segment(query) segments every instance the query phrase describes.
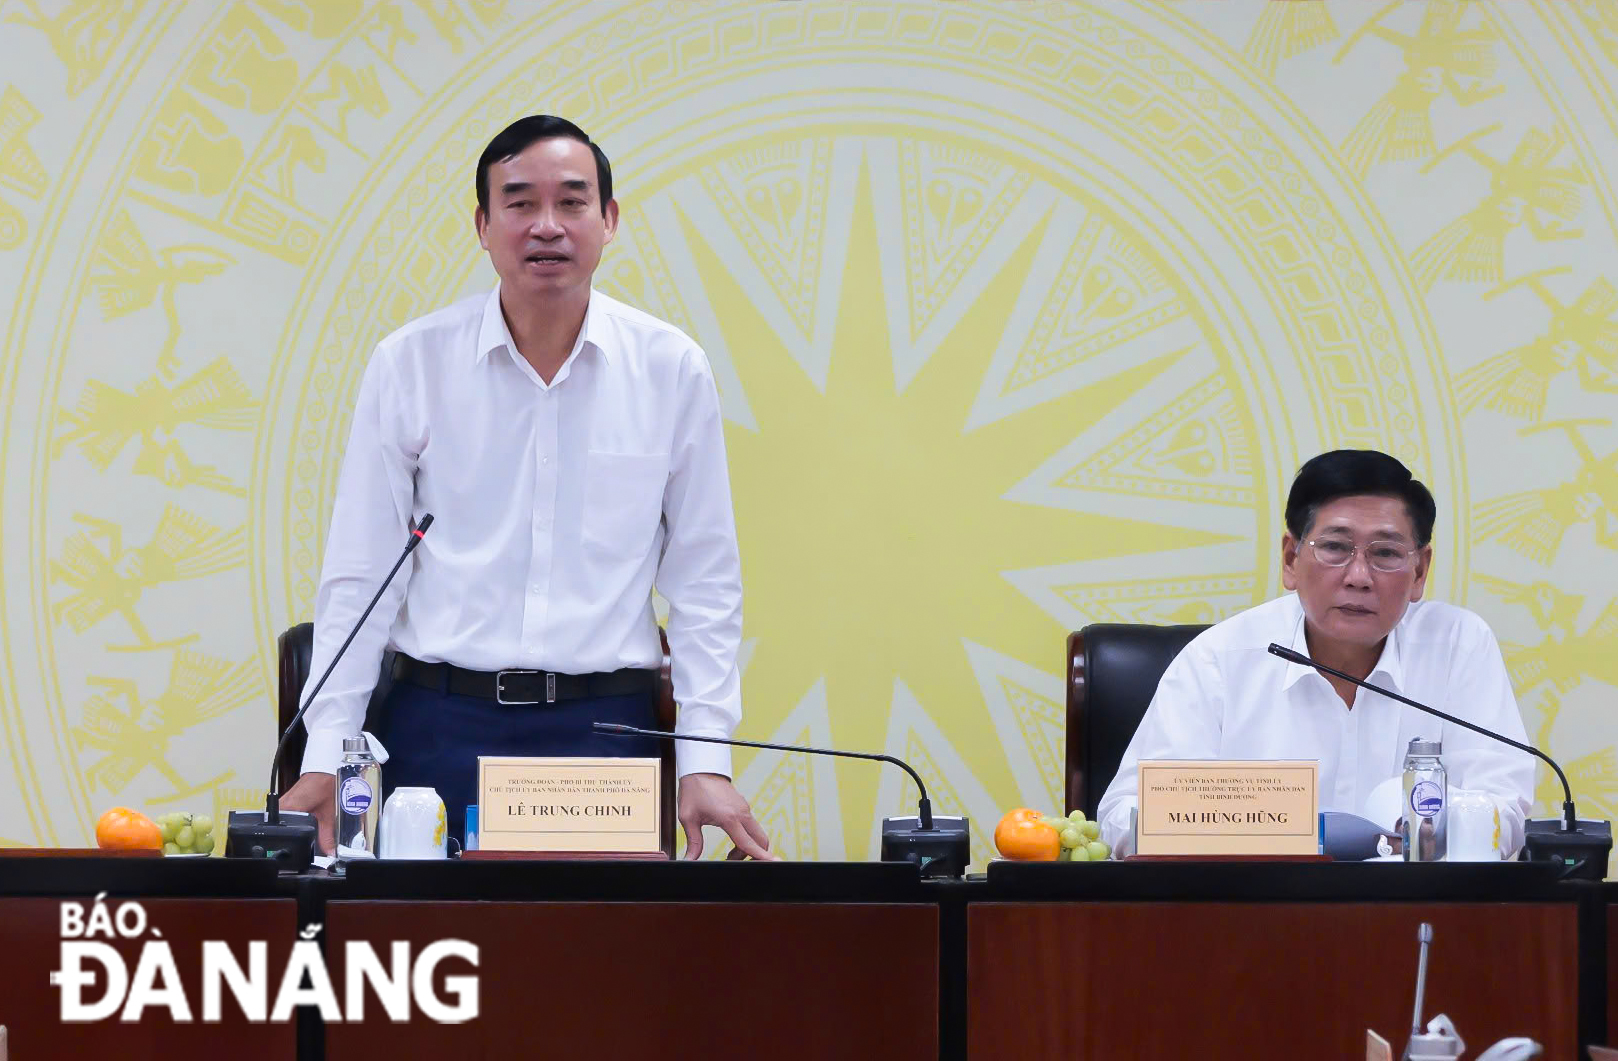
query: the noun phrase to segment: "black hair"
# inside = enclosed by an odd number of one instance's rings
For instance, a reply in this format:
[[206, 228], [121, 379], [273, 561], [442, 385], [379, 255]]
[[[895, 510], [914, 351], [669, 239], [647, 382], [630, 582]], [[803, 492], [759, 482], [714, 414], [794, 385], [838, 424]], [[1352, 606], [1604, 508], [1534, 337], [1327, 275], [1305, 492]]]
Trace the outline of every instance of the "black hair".
[[1292, 483], [1285, 510], [1286, 527], [1294, 538], [1301, 541], [1311, 528], [1320, 509], [1332, 501], [1351, 496], [1383, 496], [1403, 501], [1413, 524], [1418, 546], [1426, 546], [1430, 541], [1436, 517], [1436, 505], [1431, 493], [1402, 463], [1390, 455], [1374, 450], [1335, 450], [1313, 457], [1300, 468]]
[[595, 159], [601, 210], [605, 216], [608, 202], [614, 197], [610, 162], [602, 149], [580, 127], [563, 118], [550, 115], [530, 115], [511, 123], [491, 140], [480, 156], [476, 172], [476, 191], [479, 208], [487, 214], [489, 201], [488, 170], [492, 164], [514, 157], [536, 142], [545, 139], [564, 138], [576, 140], [589, 146]]

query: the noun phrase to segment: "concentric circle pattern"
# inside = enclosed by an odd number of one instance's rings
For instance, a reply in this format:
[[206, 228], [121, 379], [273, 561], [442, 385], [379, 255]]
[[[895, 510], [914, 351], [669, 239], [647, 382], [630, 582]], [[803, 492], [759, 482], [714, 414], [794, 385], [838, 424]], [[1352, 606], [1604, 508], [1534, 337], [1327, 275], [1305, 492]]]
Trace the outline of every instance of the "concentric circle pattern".
[[[916, 763], [941, 809], [972, 816], [976, 862], [1004, 806], [1061, 806], [1064, 634], [1092, 621], [1210, 622], [1278, 594], [1279, 509], [1296, 465], [1326, 447], [1378, 447], [1404, 458], [1440, 497], [1433, 594], [1478, 609], [1500, 633], [1530, 732], [1561, 758], [1590, 813], [1618, 815], [1611, 698], [1618, 681], [1618, 291], [1617, 287], [1618, 21], [1600, 0], [1498, 4], [770, 4], [110, 0], [96, 5], [9, 4], [0, 48], [0, 271], [13, 298], [0, 355], [0, 633], [0, 843], [79, 844], [109, 804], [224, 812], [261, 801], [272, 737], [275, 635], [309, 616], [352, 402], [371, 346], [397, 325], [493, 282], [471, 228], [472, 168], [484, 142], [514, 116], [547, 110], [579, 121], [611, 154], [625, 222], [598, 275], [599, 288], [681, 326], [706, 349], [720, 381], [746, 577], [745, 737], [889, 750]], [[781, 851], [798, 858], [872, 858], [879, 818], [909, 805], [903, 776], [771, 752], [737, 757], [738, 781]]]

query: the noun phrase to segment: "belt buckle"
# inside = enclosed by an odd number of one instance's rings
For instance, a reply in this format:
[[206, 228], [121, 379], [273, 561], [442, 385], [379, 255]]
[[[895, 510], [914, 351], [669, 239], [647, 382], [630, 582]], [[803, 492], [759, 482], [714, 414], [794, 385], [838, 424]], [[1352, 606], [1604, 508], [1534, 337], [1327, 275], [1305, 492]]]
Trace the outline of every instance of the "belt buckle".
[[[540, 703], [540, 700], [514, 700], [506, 699], [504, 693], [504, 680], [509, 675], [535, 675], [543, 673], [537, 670], [503, 670], [496, 673], [496, 702], [503, 705], [528, 705]], [[556, 699], [556, 675], [551, 672], [544, 672], [546, 677], [546, 698], [544, 702], [554, 703]]]

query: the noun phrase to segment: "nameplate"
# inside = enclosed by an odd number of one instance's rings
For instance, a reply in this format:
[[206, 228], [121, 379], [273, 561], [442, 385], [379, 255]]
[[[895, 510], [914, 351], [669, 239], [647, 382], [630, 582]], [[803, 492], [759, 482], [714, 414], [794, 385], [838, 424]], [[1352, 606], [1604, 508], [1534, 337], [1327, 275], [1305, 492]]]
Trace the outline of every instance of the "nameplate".
[[1315, 855], [1319, 851], [1318, 763], [1314, 761], [1142, 760], [1138, 765], [1137, 853], [1144, 855]]
[[661, 850], [660, 778], [661, 760], [654, 758], [508, 757], [479, 756], [479, 847], [491, 851], [590, 852], [652, 852]]

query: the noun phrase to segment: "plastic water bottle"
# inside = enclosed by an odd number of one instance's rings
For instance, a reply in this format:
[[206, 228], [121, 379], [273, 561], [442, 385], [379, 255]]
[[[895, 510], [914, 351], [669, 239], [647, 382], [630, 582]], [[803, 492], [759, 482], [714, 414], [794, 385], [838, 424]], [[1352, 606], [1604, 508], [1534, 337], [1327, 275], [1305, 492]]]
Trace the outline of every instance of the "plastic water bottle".
[[1447, 775], [1440, 757], [1441, 741], [1417, 737], [1410, 742], [1404, 764], [1403, 783], [1403, 852], [1405, 861], [1433, 862], [1446, 860]]
[[370, 748], [368, 738], [363, 736], [344, 738], [342, 757], [336, 775], [336, 867], [340, 868], [346, 860], [376, 857], [377, 827], [381, 811], [381, 767]]

